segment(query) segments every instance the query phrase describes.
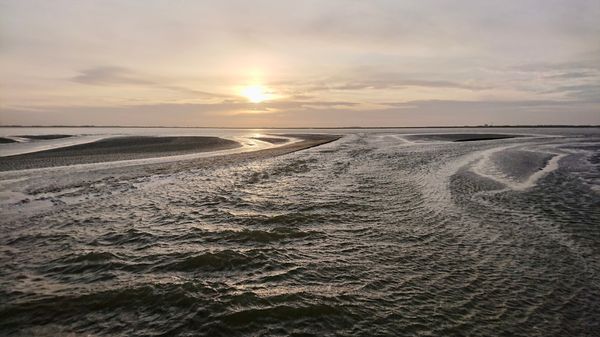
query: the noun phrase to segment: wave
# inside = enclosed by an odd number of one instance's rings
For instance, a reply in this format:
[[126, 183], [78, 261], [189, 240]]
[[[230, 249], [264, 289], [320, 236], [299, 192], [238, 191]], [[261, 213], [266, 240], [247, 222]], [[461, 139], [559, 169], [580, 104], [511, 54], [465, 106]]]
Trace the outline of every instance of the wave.
[[179, 271], [184, 272], [213, 271], [222, 271], [233, 270], [237, 271], [251, 269], [258, 269], [264, 267], [274, 268], [281, 264], [285, 264], [284, 260], [287, 259], [283, 256], [278, 256], [277, 250], [268, 249], [253, 249], [246, 251], [235, 251], [230, 249], [213, 252], [207, 252], [199, 254], [187, 253], [181, 253], [153, 256], [152, 259], [158, 259], [157, 263], [152, 267], [152, 271], [157, 272]]
[[[324, 335], [394, 335], [400, 332], [416, 335], [556, 335], [594, 336], [597, 328], [600, 264], [599, 196], [589, 186], [598, 185], [599, 143], [593, 139], [524, 137], [507, 140], [459, 142], [405, 142], [397, 130], [383, 133], [357, 132], [321, 149], [204, 165], [198, 161], [176, 170], [142, 166], [90, 172], [47, 172], [26, 184], [11, 182], [10, 188], [40, 198], [64, 200], [40, 211], [27, 204], [15, 210], [11, 219], [1, 218], [4, 235], [0, 236], [0, 335], [161, 335], [165, 336]], [[67, 198], [90, 197], [71, 204]]]

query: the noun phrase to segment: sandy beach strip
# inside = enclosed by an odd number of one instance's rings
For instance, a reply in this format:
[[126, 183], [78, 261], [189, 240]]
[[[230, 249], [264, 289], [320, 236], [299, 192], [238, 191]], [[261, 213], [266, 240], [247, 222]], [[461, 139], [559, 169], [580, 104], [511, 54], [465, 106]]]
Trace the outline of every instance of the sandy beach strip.
[[0, 171], [17, 170], [91, 163], [109, 162], [113, 161], [170, 156], [194, 153], [224, 150], [238, 148], [241, 144], [232, 140], [215, 137], [190, 136], [172, 137], [125, 136], [109, 138], [89, 143], [81, 144], [36, 152], [3, 157], [0, 157]]

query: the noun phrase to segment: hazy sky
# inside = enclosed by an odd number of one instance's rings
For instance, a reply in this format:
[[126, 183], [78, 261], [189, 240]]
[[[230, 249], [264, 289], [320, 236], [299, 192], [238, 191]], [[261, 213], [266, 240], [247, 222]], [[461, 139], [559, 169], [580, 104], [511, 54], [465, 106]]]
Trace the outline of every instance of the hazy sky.
[[[0, 0], [0, 124], [73, 125], [154, 125], [255, 127], [266, 126], [398, 126], [495, 124], [600, 124], [600, 0], [427, 1], [423, 0], [369, 0], [177, 1], [114, 1]], [[271, 99], [255, 104], [242, 95], [246, 87], [261, 85]]]

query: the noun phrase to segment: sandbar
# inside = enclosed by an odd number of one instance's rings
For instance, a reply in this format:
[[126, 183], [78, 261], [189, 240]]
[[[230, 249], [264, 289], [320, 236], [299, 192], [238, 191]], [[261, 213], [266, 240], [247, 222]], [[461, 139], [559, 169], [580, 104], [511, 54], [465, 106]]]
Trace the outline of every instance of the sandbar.
[[481, 141], [490, 140], [507, 139], [511, 138], [520, 137], [519, 135], [501, 134], [458, 134], [430, 134], [410, 135], [405, 137], [410, 140], [433, 141], [443, 141], [460, 142]]
[[236, 141], [215, 137], [187, 136], [173, 137], [124, 136], [126, 137], [113, 137], [89, 143], [81, 144], [36, 152], [3, 157], [0, 157], [0, 171], [5, 171], [80, 164], [105, 162], [134, 159], [139, 159], [168, 156], [232, 149], [242, 146]]

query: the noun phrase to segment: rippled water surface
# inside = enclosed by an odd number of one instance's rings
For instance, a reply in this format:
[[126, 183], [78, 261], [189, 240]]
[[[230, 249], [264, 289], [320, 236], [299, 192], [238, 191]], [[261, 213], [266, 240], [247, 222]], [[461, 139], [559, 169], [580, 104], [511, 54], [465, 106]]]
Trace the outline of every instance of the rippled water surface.
[[185, 170], [154, 170], [143, 166], [111, 171], [78, 170], [4, 176], [0, 245], [0, 335], [105, 336], [234, 336], [238, 335], [353, 336], [597, 336], [600, 329], [600, 133], [596, 130], [537, 130], [522, 130], [539, 136], [487, 141], [451, 142], [406, 137], [397, 131], [350, 131], [333, 143], [269, 159]]

